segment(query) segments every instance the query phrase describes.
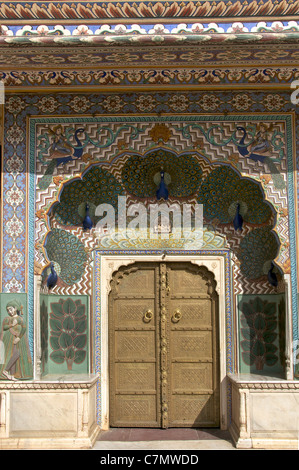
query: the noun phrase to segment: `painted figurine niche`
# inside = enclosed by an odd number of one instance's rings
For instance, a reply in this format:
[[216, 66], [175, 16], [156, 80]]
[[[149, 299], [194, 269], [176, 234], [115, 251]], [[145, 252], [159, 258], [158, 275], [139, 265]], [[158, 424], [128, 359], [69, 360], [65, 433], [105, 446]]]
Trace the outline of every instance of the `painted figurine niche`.
[[26, 334], [26, 326], [23, 317], [22, 305], [16, 300], [11, 300], [6, 306], [7, 316], [3, 319], [0, 340], [1, 347], [0, 368], [0, 379], [5, 380], [32, 379], [33, 375], [32, 359], [30, 354], [28, 342]]

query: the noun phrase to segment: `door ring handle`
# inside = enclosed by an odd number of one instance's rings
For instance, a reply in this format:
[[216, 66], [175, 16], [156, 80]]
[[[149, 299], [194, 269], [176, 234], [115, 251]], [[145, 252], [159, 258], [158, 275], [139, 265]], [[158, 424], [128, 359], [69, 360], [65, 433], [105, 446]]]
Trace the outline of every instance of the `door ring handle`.
[[153, 312], [151, 310], [147, 310], [144, 315], [143, 317], [143, 321], [146, 323], [148, 323], [152, 320], [153, 316]]
[[171, 319], [173, 323], [176, 323], [180, 321], [182, 316], [182, 314], [178, 308], [173, 314]]

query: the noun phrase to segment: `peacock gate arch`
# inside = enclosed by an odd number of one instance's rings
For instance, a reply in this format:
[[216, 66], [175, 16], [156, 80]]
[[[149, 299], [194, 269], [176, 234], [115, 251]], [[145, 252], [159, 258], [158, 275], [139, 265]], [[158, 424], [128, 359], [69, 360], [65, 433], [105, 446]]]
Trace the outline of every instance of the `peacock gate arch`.
[[[74, 282], [70, 275], [78, 273], [77, 244], [69, 242], [64, 258], [54, 250], [64, 245], [62, 235], [68, 233], [70, 237], [77, 236], [80, 227], [82, 250], [85, 254], [87, 246], [84, 237], [90, 239], [93, 231], [93, 244], [89, 248], [93, 255], [95, 270], [95, 299], [94, 327], [96, 332], [94, 367], [102, 379], [97, 398], [99, 422], [103, 428], [109, 427], [111, 411], [108, 396], [111, 392], [107, 361], [108, 355], [109, 315], [107, 292], [110, 293], [110, 282], [118, 268], [143, 261], [160, 262], [189, 261], [209, 267], [216, 275], [220, 308], [218, 321], [221, 350], [219, 380], [220, 384], [219, 407], [222, 426], [227, 427], [230, 396], [225, 379], [226, 371], [233, 372], [238, 354], [244, 370], [253, 369], [257, 372], [274, 367], [277, 374], [283, 371], [284, 362], [277, 364], [279, 358], [283, 357], [282, 350], [285, 345], [284, 332], [278, 330], [273, 303], [253, 296], [246, 303], [246, 296], [237, 300], [240, 311], [238, 330], [241, 338], [238, 352], [232, 340], [233, 310], [232, 306], [236, 303], [234, 290], [229, 294], [231, 280], [228, 271], [239, 265], [239, 281], [242, 286], [242, 277], [249, 280], [251, 285], [262, 282], [267, 285], [269, 301], [273, 294], [279, 298], [281, 310], [285, 293], [282, 270], [274, 263], [279, 254], [280, 245], [275, 231], [277, 214], [273, 206], [266, 200], [262, 185], [251, 178], [242, 176], [231, 164], [210, 164], [205, 156], [193, 152], [178, 154], [161, 147], [144, 154], [123, 154], [120, 158], [121, 164], [115, 159], [110, 167], [98, 163], [89, 165], [82, 175], [61, 184], [58, 197], [47, 212], [51, 229], [45, 238], [44, 251], [49, 261], [53, 261], [60, 276], [56, 290], [66, 288]], [[203, 244], [198, 249], [186, 251], [169, 239], [166, 248], [162, 249], [160, 240], [129, 239], [124, 233], [105, 234], [100, 239], [95, 230], [98, 220], [96, 213], [96, 204], [105, 201], [114, 207], [116, 216], [121, 217], [119, 199], [125, 195], [128, 208], [135, 207], [141, 201], [146, 207], [157, 201], [157, 189], [161, 181], [158, 177], [162, 167], [168, 192], [166, 203], [170, 206], [174, 203], [193, 205], [199, 203], [203, 205]], [[83, 225], [86, 202], [91, 209], [93, 229], [86, 231]], [[264, 340], [250, 342], [249, 338], [259, 337], [262, 330], [268, 343], [268, 349], [263, 352]], [[116, 172], [114, 165], [118, 167], [118, 179], [114, 176]], [[271, 283], [272, 271], [277, 281]], [[82, 264], [81, 272], [87, 261], [87, 256]], [[65, 265], [60, 265], [58, 261], [65, 260]], [[226, 337], [225, 333], [227, 329], [232, 332]], [[280, 349], [276, 346], [279, 335]], [[264, 328], [267, 320], [270, 329]], [[74, 246], [74, 255], [69, 255]], [[190, 178], [193, 184], [186, 184]], [[255, 261], [258, 252], [259, 263]], [[58, 353], [53, 350], [52, 357]]]
[[[0, 120], [1, 158], [1, 279], [0, 392], [0, 440], [2, 449], [23, 448], [90, 448], [111, 424], [131, 424], [118, 412], [137, 379], [146, 382], [146, 363], [156, 377], [163, 372], [161, 387], [141, 390], [156, 393], [156, 424], [211, 425], [229, 430], [234, 446], [244, 448], [298, 448], [299, 339], [298, 328], [298, 146], [299, 138], [297, 93], [298, 81], [299, 0], [287, 0], [283, 3], [271, 0], [252, 8], [256, 0], [224, 2], [151, 2], [121, 2], [79, 2], [19, 2], [0, 4], [1, 94]], [[175, 239], [171, 206], [203, 208], [202, 239], [193, 237], [194, 246], [186, 244], [186, 237]], [[140, 344], [149, 344], [160, 353], [157, 361], [169, 354], [158, 371], [150, 360], [142, 364], [128, 354], [136, 339], [129, 327], [138, 328]], [[138, 221], [134, 212], [138, 207], [146, 220], [152, 204], [163, 208], [154, 225], [156, 238], [129, 236]], [[118, 232], [94, 230], [105, 208], [114, 215]], [[213, 421], [201, 416], [199, 395], [213, 382], [216, 386], [212, 397], [206, 397], [202, 407], [207, 416], [213, 407]], [[114, 352], [117, 338], [126, 346], [127, 359], [120, 365]], [[215, 355], [199, 356], [204, 337], [209, 338]], [[154, 393], [137, 403], [142, 411], [153, 402]], [[212, 312], [213, 322], [197, 321], [202, 311]], [[184, 352], [188, 342], [194, 353], [192, 366]], [[175, 416], [179, 400], [187, 411]], [[169, 384], [173, 398], [167, 400], [165, 385]], [[126, 225], [122, 212], [125, 204], [128, 211]], [[190, 385], [185, 397], [181, 383]], [[133, 397], [126, 410], [135, 408]], [[123, 393], [117, 396], [119, 381]]]
[[[189, 262], [203, 263], [215, 272], [221, 299], [221, 338], [224, 354], [220, 357], [221, 379], [226, 384], [221, 390], [222, 427], [228, 427], [232, 411], [232, 393], [226, 379], [227, 374], [246, 373], [274, 376], [291, 376], [293, 367], [290, 345], [285, 341], [293, 325], [290, 305], [296, 300], [293, 294], [296, 277], [289, 267], [290, 252], [295, 248], [290, 241], [294, 234], [294, 228], [287, 217], [294, 210], [292, 172], [292, 134], [287, 131], [291, 125], [290, 115], [277, 115], [277, 121], [267, 121], [264, 114], [243, 116], [205, 115], [172, 117], [131, 118], [129, 124], [119, 117], [110, 118], [89, 116], [66, 118], [38, 116], [28, 118], [28, 131], [31, 137], [28, 149], [28, 163], [31, 171], [28, 177], [28, 186], [33, 197], [29, 197], [29, 238], [35, 242], [29, 254], [30, 274], [27, 287], [31, 290], [30, 277], [41, 280], [28, 297], [29, 318], [33, 319], [33, 309], [40, 310], [39, 325], [29, 327], [29, 338], [34, 342], [34, 329], [41, 339], [34, 352], [41, 360], [35, 362], [35, 377], [45, 380], [56, 373], [70, 379], [73, 374], [83, 377], [91, 373], [101, 376], [94, 399], [97, 403], [96, 422], [102, 429], [107, 425], [107, 349], [107, 293], [113, 273], [120, 267], [144, 257], [148, 260], [176, 257]], [[157, 201], [157, 190], [161, 181], [159, 177], [162, 167], [168, 192], [167, 204], [202, 204], [204, 217], [203, 240], [200, 249], [187, 251], [176, 245], [168, 246], [166, 250], [153, 242], [142, 245], [137, 241], [118, 238], [94, 236], [95, 208], [98, 203], [108, 203], [117, 210], [118, 198], [125, 196], [130, 208], [141, 202], [147, 207]], [[49, 294], [45, 285], [51, 260], [58, 274], [58, 282]], [[72, 324], [72, 337], [57, 338], [58, 322]], [[87, 201], [90, 207], [94, 226], [91, 230], [84, 230], [82, 225]], [[53, 143], [57, 130], [61, 147], [55, 149], [56, 160], [52, 159]], [[267, 280], [270, 271], [276, 275], [278, 282], [275, 286]], [[233, 226], [237, 211], [242, 220], [242, 226]], [[268, 125], [266, 137], [260, 129], [260, 123]], [[268, 143], [270, 139], [273, 158], [269, 156]]]
[[[143, 153], [124, 151], [106, 161], [87, 153], [81, 148], [82, 159], [72, 160], [83, 172], [72, 175], [58, 174], [61, 165], [57, 165], [57, 174], [52, 176], [54, 184], [58, 187], [55, 200], [49, 205], [44, 218], [47, 230], [42, 242], [42, 254], [47, 263], [53, 261], [60, 278], [53, 291], [65, 295], [75, 292], [92, 298], [92, 288], [94, 253], [109, 250], [122, 253], [143, 252], [149, 255], [165, 251], [165, 247], [152, 240], [129, 239], [124, 236], [104, 236], [99, 239], [94, 230], [100, 218], [95, 215], [97, 205], [101, 203], [111, 204], [118, 216], [120, 197], [126, 197], [127, 208], [142, 203], [146, 207], [156, 203], [160, 170], [164, 169], [166, 186], [168, 190], [167, 204], [201, 204], [204, 210], [203, 243], [193, 252], [202, 253], [212, 250], [227, 250], [230, 254], [230, 261], [234, 275], [234, 286], [232, 290], [232, 310], [239, 313], [236, 327], [240, 340], [239, 347], [235, 347], [232, 371], [238, 369], [243, 371], [272, 369], [276, 373], [282, 373], [285, 365], [280, 359], [283, 355], [281, 351], [285, 342], [282, 331], [278, 332], [278, 318], [270, 318], [270, 328], [277, 328], [268, 347], [261, 355], [263, 347], [245, 339], [257, 335], [257, 331], [245, 315], [247, 305], [256, 305], [256, 296], [262, 292], [268, 300], [275, 299], [275, 307], [265, 299], [265, 308], [282, 310], [285, 291], [282, 246], [279, 235], [281, 217], [265, 190], [270, 181], [266, 174], [258, 178], [240, 171], [237, 165], [237, 154], [230, 155], [226, 160], [213, 159], [204, 148], [177, 153], [168, 145], [160, 146], [156, 144]], [[241, 155], [246, 154], [244, 149], [249, 147], [252, 163], [258, 159], [257, 148], [252, 144], [245, 146], [245, 127], [238, 124], [231, 134], [231, 138], [222, 139], [222, 148], [234, 144]], [[166, 133], [172, 134], [170, 123], [158, 122], [153, 125], [152, 134], [158, 133], [167, 140]], [[87, 201], [93, 221], [93, 229], [85, 231], [82, 225]], [[204, 136], [210, 145], [220, 146], [212, 132], [219, 124], [206, 127]], [[287, 189], [283, 174], [276, 172], [272, 183], [282, 192]], [[75, 140], [80, 133], [84, 141], [90, 143], [81, 123], [72, 129]], [[37, 182], [38, 190], [44, 190], [45, 174], [49, 178], [48, 166]], [[182, 245], [173, 242], [166, 245], [166, 250], [182, 252]], [[91, 364], [97, 364], [93, 360], [94, 351], [92, 347], [88, 352]], [[263, 324], [264, 306], [262, 302], [260, 319], [255, 321]], [[237, 212], [243, 222], [238, 227], [235, 221]], [[48, 270], [43, 270], [43, 284], [48, 274]], [[261, 152], [260, 159], [265, 161], [267, 156]], [[281, 146], [277, 146], [279, 158], [281, 158]], [[61, 167], [67, 167], [69, 159]], [[275, 165], [270, 159], [267, 165]], [[257, 125], [257, 135], [261, 131]], [[272, 338], [266, 330], [267, 338]], [[274, 272], [274, 281], [270, 280]], [[201, 125], [202, 134], [205, 128]]]
[[[90, 164], [82, 174], [61, 184], [56, 201], [49, 207], [46, 213], [48, 231], [44, 238], [43, 253], [48, 262], [53, 261], [61, 274], [57, 287], [65, 287], [79, 281], [83, 274], [83, 266], [88, 258], [82, 255], [81, 264], [75, 255], [82, 247], [80, 252], [97, 249], [144, 249], [183, 248], [183, 244], [179, 245], [172, 240], [164, 248], [160, 241], [147, 240], [145, 248], [140, 237], [132, 239], [120, 234], [123, 225], [128, 226], [134, 219], [134, 208], [141, 204], [146, 211], [159, 201], [157, 194], [161, 183], [160, 172], [163, 168], [168, 195], [159, 202], [171, 208], [173, 204], [191, 206], [202, 205], [204, 223], [203, 227], [204, 239], [196, 248], [212, 249], [225, 247], [230, 250], [239, 261], [241, 275], [251, 280], [267, 277], [271, 286], [269, 271], [274, 271], [280, 281], [283, 272], [279, 264], [274, 266], [274, 260], [279, 259], [280, 243], [277, 234], [277, 213], [273, 205], [266, 200], [262, 185], [253, 179], [243, 176], [230, 164], [209, 165], [206, 157], [195, 152], [191, 154], [187, 152], [178, 155], [162, 148], [158, 148], [145, 154], [122, 155], [119, 163], [117, 158], [109, 167], [104, 163]], [[92, 231], [92, 242], [83, 241], [85, 234], [90, 240], [90, 232], [85, 229], [83, 223], [86, 212], [86, 203], [93, 222], [91, 229], [96, 227], [103, 217], [103, 212], [99, 215], [96, 210], [98, 206], [105, 204], [112, 207], [115, 218], [116, 233], [107, 235], [100, 238], [98, 232]], [[75, 238], [67, 246], [68, 250], [74, 248], [74, 256], [70, 259], [68, 252], [64, 258], [57, 252], [57, 241], [59, 236], [67, 237], [66, 232], [70, 233], [69, 237], [76, 237], [77, 230], [82, 230], [76, 245]], [[70, 276], [75, 270], [75, 265], [78, 269], [77, 276]], [[116, 166], [119, 174], [118, 179], [114, 174]], [[227, 236], [233, 231], [236, 236]], [[150, 218], [146, 212], [145, 219]], [[80, 242], [84, 244], [84, 251]], [[59, 259], [63, 262], [59, 266]]]

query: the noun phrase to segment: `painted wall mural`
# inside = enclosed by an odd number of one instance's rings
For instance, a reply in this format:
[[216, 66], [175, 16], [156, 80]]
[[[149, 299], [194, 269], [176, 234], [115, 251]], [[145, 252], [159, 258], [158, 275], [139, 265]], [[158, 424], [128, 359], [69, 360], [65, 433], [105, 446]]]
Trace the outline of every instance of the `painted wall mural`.
[[[228, 248], [233, 252], [235, 293], [244, 295], [275, 294], [284, 290], [283, 284], [274, 287], [269, 284], [267, 274], [273, 260], [279, 281], [283, 273], [291, 273], [294, 292], [297, 284], [296, 270], [289, 262], [295, 263], [295, 238], [294, 163], [293, 159], [295, 114], [287, 93], [265, 93], [233, 92], [227, 93], [185, 92], [143, 92], [118, 94], [70, 94], [9, 96], [7, 100], [5, 156], [4, 167], [4, 264], [2, 270], [2, 287], [4, 292], [28, 292], [29, 338], [32, 347], [32, 323], [33, 293], [31, 289], [34, 267], [44, 268], [53, 260], [60, 279], [52, 292], [59, 295], [91, 295], [92, 250], [98, 247], [92, 231], [84, 231], [82, 224], [82, 204], [108, 200], [114, 205], [118, 195], [127, 195], [130, 205], [146, 199], [149, 203], [155, 200], [156, 185], [153, 178], [163, 162], [171, 181], [168, 186], [170, 201], [190, 201], [203, 203], [206, 235], [204, 248]], [[239, 202], [243, 222], [242, 231], [235, 231], [233, 221], [236, 207]], [[29, 190], [29, 219], [26, 215], [26, 183]], [[27, 223], [30, 252], [25, 254]], [[27, 132], [29, 137], [27, 147], [25, 137]], [[116, 249], [114, 244], [104, 248]]]
[[240, 341], [240, 373], [246, 373], [264, 374], [268, 372], [275, 373], [282, 376], [285, 365], [285, 302], [284, 295], [266, 295], [252, 296], [248, 295], [238, 296], [239, 323]]
[[31, 354], [29, 348], [27, 325], [27, 315], [26, 294], [1, 294], [1, 322], [0, 345], [0, 380], [28, 380], [33, 378], [33, 367]]
[[43, 376], [50, 374], [64, 374], [85, 373], [89, 372], [89, 323], [88, 308], [89, 302], [87, 296], [58, 296], [45, 294], [41, 294], [40, 303], [41, 337], [41, 369]]

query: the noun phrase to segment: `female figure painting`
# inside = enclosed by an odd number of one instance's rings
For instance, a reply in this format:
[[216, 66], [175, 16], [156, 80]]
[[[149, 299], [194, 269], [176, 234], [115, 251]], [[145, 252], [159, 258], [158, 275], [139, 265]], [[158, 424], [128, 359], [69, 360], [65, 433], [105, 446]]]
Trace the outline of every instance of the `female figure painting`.
[[63, 129], [61, 125], [59, 125], [54, 127], [54, 128], [49, 130], [49, 133], [53, 136], [53, 140], [52, 145], [50, 151], [50, 158], [53, 159], [58, 159], [73, 155], [74, 153], [74, 148], [69, 144], [68, 144], [66, 139], [63, 133]]
[[6, 304], [7, 315], [2, 322], [2, 325], [0, 339], [2, 346], [2, 353], [0, 359], [0, 379], [4, 380], [31, 379], [33, 376], [33, 369], [26, 332], [26, 326], [22, 317], [22, 305], [16, 300], [12, 300]]

